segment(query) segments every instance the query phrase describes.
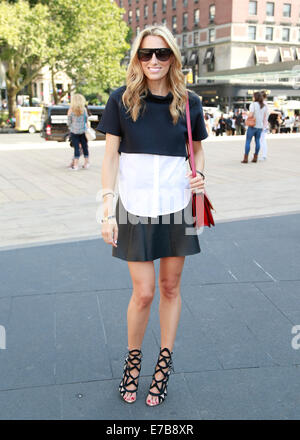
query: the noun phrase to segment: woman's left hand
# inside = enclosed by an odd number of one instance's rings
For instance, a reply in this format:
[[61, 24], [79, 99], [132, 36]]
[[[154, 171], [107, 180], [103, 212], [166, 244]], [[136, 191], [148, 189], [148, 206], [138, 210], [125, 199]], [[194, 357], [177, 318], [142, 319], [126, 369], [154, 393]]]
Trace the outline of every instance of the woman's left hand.
[[190, 172], [185, 176], [188, 177], [190, 180], [190, 188], [193, 193], [200, 193], [204, 192], [205, 181], [201, 175], [197, 173], [195, 178], [192, 177], [192, 172]]

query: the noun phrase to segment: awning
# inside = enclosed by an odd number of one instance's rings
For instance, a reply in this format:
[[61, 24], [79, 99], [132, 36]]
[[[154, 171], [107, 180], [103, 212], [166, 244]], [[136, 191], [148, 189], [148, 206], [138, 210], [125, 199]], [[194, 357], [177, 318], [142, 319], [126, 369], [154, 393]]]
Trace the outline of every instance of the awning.
[[206, 51], [204, 59], [203, 64], [208, 64], [212, 63], [212, 62], [214, 58], [214, 49], [212, 46], [210, 49], [209, 47]]
[[192, 52], [192, 53], [189, 59], [188, 65], [191, 66], [195, 66], [198, 62], [198, 56], [197, 52]]
[[288, 47], [280, 47], [280, 51], [281, 61], [283, 62], [294, 61], [294, 58], [292, 48]]
[[268, 64], [269, 62], [269, 58], [267, 48], [266, 46], [255, 46], [256, 64]]

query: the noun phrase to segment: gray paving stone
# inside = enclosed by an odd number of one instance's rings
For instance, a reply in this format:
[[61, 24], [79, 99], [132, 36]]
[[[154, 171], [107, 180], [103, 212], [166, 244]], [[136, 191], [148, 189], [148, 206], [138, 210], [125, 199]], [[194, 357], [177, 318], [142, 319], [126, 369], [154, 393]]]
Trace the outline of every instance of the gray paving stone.
[[51, 296], [45, 295], [43, 296], [37, 295], [28, 297], [19, 297], [13, 298], [11, 308], [11, 315], [6, 327], [6, 350], [0, 350], [1, 361], [0, 364], [0, 389], [5, 390], [23, 387], [47, 385], [55, 383], [55, 356], [54, 333], [54, 303]]
[[217, 241], [213, 240], [209, 243], [209, 249], [220, 262], [232, 276], [233, 279], [240, 282], [247, 281], [269, 281], [270, 279], [261, 268], [253, 262], [254, 254], [249, 253], [248, 241], [244, 240], [242, 244], [236, 245], [234, 240], [227, 240], [221, 239]]
[[106, 380], [102, 381], [96, 381], [72, 384], [66, 384], [61, 386], [62, 400], [62, 419], [75, 420], [134, 420], [135, 418], [135, 408], [133, 409], [131, 405], [121, 401], [121, 397], [118, 393], [119, 380]]
[[0, 287], [0, 297], [20, 295], [76, 291], [85, 291], [87, 287], [91, 290], [110, 289], [130, 286], [130, 279], [126, 261], [122, 265], [112, 257], [102, 240], [89, 240], [77, 242], [33, 247], [0, 252], [0, 267], [6, 268], [6, 274]]
[[97, 297], [95, 293], [76, 293], [72, 294], [56, 295], [55, 299], [56, 363], [56, 383], [78, 382], [79, 381], [108, 379], [112, 377], [110, 361], [108, 354], [106, 337], [103, 331], [103, 324], [99, 309]]
[[205, 419], [228, 420], [233, 419], [242, 420], [255, 419], [253, 420], [291, 419], [300, 420], [300, 402], [299, 367], [278, 367], [274, 368], [266, 367], [264, 368], [238, 369], [222, 371], [214, 371], [189, 374], [185, 374], [187, 383], [194, 399], [198, 399], [199, 404], [197, 409], [199, 410], [201, 418]]
[[32, 387], [23, 389], [4, 391], [0, 391], [0, 420], [61, 420], [61, 400], [59, 387], [53, 386], [48, 386], [46, 387]]
[[[182, 276], [182, 284], [217, 283], [221, 283], [232, 282], [232, 278], [224, 264], [217, 257], [210, 249], [209, 244], [204, 239], [200, 237], [200, 241], [201, 253], [190, 256], [187, 256], [186, 259], [184, 269]], [[214, 269], [218, 267], [217, 271]]]
[[199, 293], [197, 286], [191, 286], [186, 296], [186, 302], [188, 302], [190, 311], [194, 318], [197, 318], [205, 335], [216, 352], [223, 368], [230, 368], [255, 367], [263, 365], [270, 365], [274, 364], [263, 344], [260, 344], [258, 339], [246, 324], [246, 323], [228, 303], [222, 295], [222, 286], [218, 285], [216, 286], [207, 286]]
[[271, 302], [286, 315], [289, 316], [291, 312], [300, 311], [300, 280], [296, 281], [281, 281], [274, 283], [255, 283], [255, 284], [265, 297]]
[[8, 298], [0, 298], [0, 325], [5, 326], [8, 324], [11, 310], [12, 298], [6, 297]]
[[249, 310], [246, 312], [240, 312], [241, 319], [243, 319], [247, 325], [247, 326], [264, 347], [267, 354], [269, 354], [276, 365], [280, 365], [284, 366], [298, 364], [300, 363], [300, 353], [292, 348], [291, 343], [293, 336], [291, 332], [293, 324], [289, 319], [278, 310], [269, 308], [269, 310]]
[[[155, 408], [147, 408], [145, 401], [151, 381], [151, 377], [141, 377], [137, 397], [137, 401], [132, 405], [122, 402], [118, 390], [119, 380], [114, 380], [67, 385], [62, 386], [62, 413], [64, 419], [90, 419], [113, 420], [154, 420], [199, 419], [199, 414], [194, 399], [188, 388], [183, 374], [171, 374], [169, 381], [167, 402]], [[180, 405], [178, 402], [178, 396], [184, 395], [185, 404]], [[80, 398], [76, 397], [79, 393], [83, 396]]]

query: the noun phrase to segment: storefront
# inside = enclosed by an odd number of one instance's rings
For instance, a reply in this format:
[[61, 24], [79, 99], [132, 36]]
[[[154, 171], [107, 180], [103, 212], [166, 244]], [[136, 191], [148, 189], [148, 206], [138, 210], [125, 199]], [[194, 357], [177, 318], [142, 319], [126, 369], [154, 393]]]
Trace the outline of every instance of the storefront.
[[262, 83], [245, 85], [229, 84], [224, 82], [224, 83], [197, 85], [189, 85], [190, 89], [195, 91], [202, 99], [203, 106], [211, 107], [215, 107], [219, 106], [221, 111], [227, 112], [232, 109], [241, 108], [247, 108], [252, 100], [253, 93], [258, 90], [266, 90], [268, 97], [268, 101], [273, 101], [274, 98], [281, 97], [290, 100], [300, 100], [300, 88], [294, 88], [290, 86], [278, 85]]

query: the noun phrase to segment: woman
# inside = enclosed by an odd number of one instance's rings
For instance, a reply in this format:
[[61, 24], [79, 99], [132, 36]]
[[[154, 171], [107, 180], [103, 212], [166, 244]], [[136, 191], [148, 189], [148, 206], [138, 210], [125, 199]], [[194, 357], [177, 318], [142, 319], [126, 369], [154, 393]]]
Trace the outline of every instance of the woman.
[[246, 138], [245, 151], [244, 158], [240, 163], [248, 163], [248, 156], [249, 154], [251, 141], [254, 136], [256, 145], [255, 152], [252, 162], [257, 162], [259, 150], [260, 150], [260, 139], [263, 127], [267, 122], [267, 112], [268, 114], [267, 108], [264, 102], [262, 94], [259, 92], [255, 92], [253, 96], [253, 101], [250, 105], [248, 118], [255, 117], [256, 122], [254, 127], [249, 126], [247, 131]]
[[81, 167], [85, 169], [89, 168], [89, 158], [88, 145], [85, 133], [87, 127], [88, 119], [88, 115], [87, 111], [85, 107], [86, 104], [85, 99], [81, 94], [73, 94], [70, 107], [68, 111], [68, 126], [70, 130], [71, 142], [74, 147], [74, 158], [69, 169], [74, 170], [78, 170], [78, 164], [80, 156], [80, 146], [82, 148], [85, 160], [84, 165]]
[[268, 121], [269, 113], [269, 109], [267, 103], [267, 95], [265, 91], [261, 92], [264, 103], [267, 109], [267, 113], [264, 122], [263, 128], [261, 133], [260, 142], [261, 147], [260, 150], [259, 160], [266, 160], [267, 158], [267, 144], [266, 135], [268, 132], [269, 125]]
[[[185, 114], [186, 90], [182, 68], [180, 51], [172, 34], [165, 26], [149, 26], [137, 36], [132, 48], [130, 62], [128, 67], [126, 85], [112, 92], [97, 130], [106, 133], [106, 146], [102, 170], [102, 183], [104, 203], [104, 213], [102, 233], [105, 242], [112, 245], [112, 255], [127, 261], [133, 285], [133, 290], [127, 312], [128, 334], [128, 355], [125, 361], [123, 377], [119, 389], [122, 398], [129, 403], [135, 403], [142, 358], [141, 347], [155, 291], [155, 270], [153, 260], [160, 258], [159, 288], [160, 292], [160, 323], [161, 337], [159, 354], [146, 402], [150, 406], [156, 406], [164, 401], [172, 362], [173, 347], [181, 309], [180, 282], [185, 256], [201, 252], [197, 234], [186, 234], [187, 223], [185, 214], [191, 213], [191, 191], [204, 191], [204, 154], [201, 141], [207, 137], [201, 103], [198, 96], [189, 92], [189, 97], [197, 176], [193, 179], [190, 171], [187, 175], [186, 149], [187, 129]], [[116, 217], [113, 213], [113, 195], [119, 167], [119, 197], [116, 206]], [[181, 218], [181, 222], [175, 222], [173, 217]]]

